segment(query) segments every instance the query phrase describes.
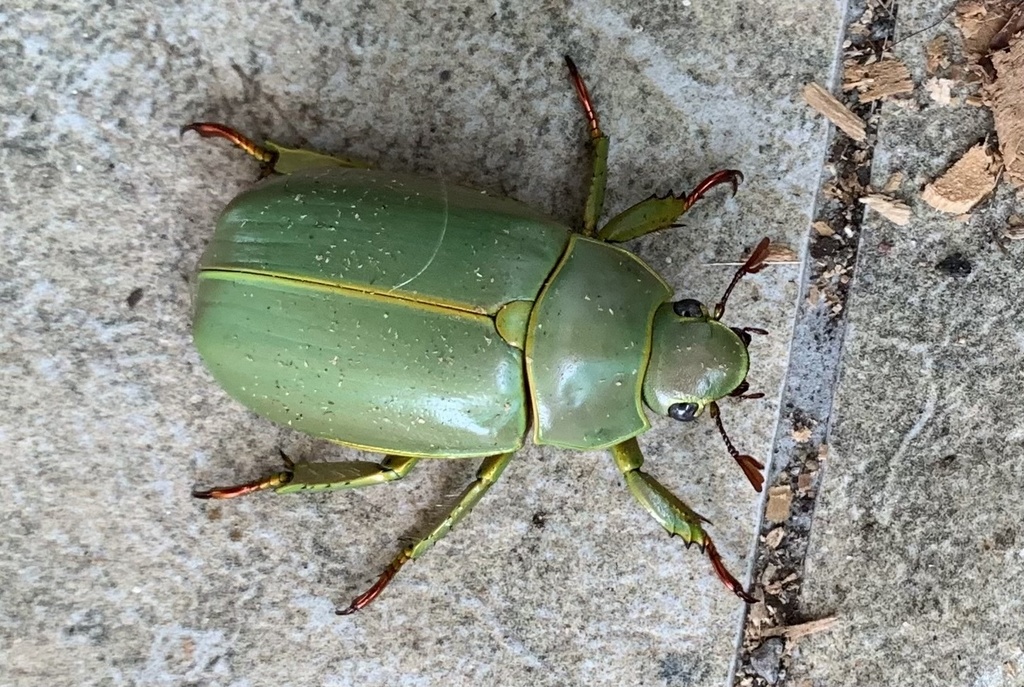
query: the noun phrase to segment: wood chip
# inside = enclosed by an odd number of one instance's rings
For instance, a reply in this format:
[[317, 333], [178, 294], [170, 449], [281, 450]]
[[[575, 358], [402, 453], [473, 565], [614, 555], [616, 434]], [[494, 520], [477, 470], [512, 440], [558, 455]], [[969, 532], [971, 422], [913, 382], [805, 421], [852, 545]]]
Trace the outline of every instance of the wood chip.
[[769, 489], [768, 500], [765, 512], [765, 517], [772, 522], [783, 522], [788, 518], [793, 498], [792, 491], [789, 486], [777, 486]]
[[769, 247], [768, 255], [765, 259], [765, 263], [782, 264], [794, 264], [799, 262], [797, 253], [791, 248], [783, 244], [777, 243], [772, 243]]
[[[799, 264], [799, 257], [793, 249], [781, 243], [770, 243], [768, 254], [764, 262], [767, 264]], [[707, 266], [739, 266], [744, 264], [748, 256], [741, 261], [703, 263]]]
[[936, 36], [927, 44], [925, 49], [926, 59], [926, 70], [929, 75], [934, 74], [943, 69], [949, 65], [949, 41], [947, 35], [941, 34]]
[[798, 443], [805, 443], [809, 441], [812, 435], [812, 429], [809, 427], [804, 427], [800, 428], [794, 428], [791, 433], [792, 438]]
[[891, 175], [885, 184], [882, 189], [883, 193], [889, 194], [894, 193], [899, 190], [906, 176], [901, 172], [896, 171]]
[[811, 225], [820, 236], [828, 237], [835, 236], [835, 232], [827, 222], [823, 221], [816, 221]]
[[926, 186], [921, 195], [922, 199], [934, 208], [950, 214], [959, 215], [967, 212], [994, 190], [1001, 168], [1001, 162], [998, 156], [988, 152], [984, 144], [978, 144], [969, 150], [941, 176]]
[[1024, 39], [1017, 39], [1008, 50], [992, 55], [992, 62], [996, 72], [996, 78], [993, 84], [985, 90], [993, 115], [1001, 153], [1006, 170], [1007, 179], [1017, 188], [1024, 186]]
[[859, 99], [861, 103], [865, 103], [901, 94], [913, 92], [914, 84], [908, 69], [903, 63], [895, 59], [888, 58], [866, 66], [855, 65], [845, 70], [843, 90], [849, 90], [856, 89], [859, 93]]
[[761, 632], [761, 636], [766, 638], [780, 636], [784, 636], [790, 639], [795, 639], [817, 633], [830, 630], [837, 623], [837, 616], [830, 616], [828, 617], [794, 625], [778, 627], [767, 628]]
[[866, 123], [822, 87], [814, 82], [804, 87], [802, 94], [806, 102], [814, 109], [825, 117], [854, 140], [859, 141], [866, 141]]
[[785, 534], [785, 529], [782, 527], [777, 527], [770, 531], [765, 537], [765, 543], [768, 548], [775, 549], [779, 546]]
[[905, 226], [909, 223], [912, 213], [910, 207], [903, 202], [881, 194], [870, 194], [859, 198], [859, 201], [876, 212], [880, 215], [896, 225]]
[[932, 77], [925, 82], [924, 88], [934, 102], [943, 106], [947, 106], [951, 104], [952, 100], [951, 91], [955, 82], [951, 79]]

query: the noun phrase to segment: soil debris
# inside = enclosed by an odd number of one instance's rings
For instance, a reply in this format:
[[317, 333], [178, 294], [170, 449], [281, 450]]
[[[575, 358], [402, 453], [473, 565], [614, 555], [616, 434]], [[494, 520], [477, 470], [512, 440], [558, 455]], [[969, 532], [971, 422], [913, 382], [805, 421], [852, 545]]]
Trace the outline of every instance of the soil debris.
[[923, 200], [941, 212], [958, 215], [968, 212], [995, 189], [1002, 167], [1001, 158], [988, 150], [983, 142], [971, 148], [943, 174], [926, 186], [921, 195]]

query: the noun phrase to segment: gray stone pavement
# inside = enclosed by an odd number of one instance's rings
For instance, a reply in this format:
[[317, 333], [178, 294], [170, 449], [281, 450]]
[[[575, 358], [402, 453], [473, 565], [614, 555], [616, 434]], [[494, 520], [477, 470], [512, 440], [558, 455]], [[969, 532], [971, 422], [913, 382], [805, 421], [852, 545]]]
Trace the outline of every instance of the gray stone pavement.
[[[905, 228], [867, 213], [853, 288], [821, 497], [815, 513], [801, 606], [806, 617], [838, 616], [834, 630], [800, 640], [789, 679], [793, 685], [964, 685], [992, 687], [1024, 684], [1024, 500], [1024, 473], [1019, 467], [1024, 454], [1020, 391], [1024, 378], [1024, 309], [1021, 298], [1024, 245], [1017, 241], [1001, 251], [995, 241], [1011, 213], [1021, 213], [1021, 200], [1005, 182], [964, 221], [939, 213], [918, 199], [918, 191], [993, 129], [989, 110], [964, 105], [940, 106], [920, 89], [908, 102], [883, 104], [871, 178], [878, 188], [896, 171], [906, 175], [896, 195], [909, 201], [915, 216]], [[898, 23], [906, 40], [896, 44], [894, 54], [909, 66], [916, 84], [926, 81], [924, 45], [938, 34], [946, 34], [955, 50], [960, 36], [949, 21], [941, 21], [948, 8], [918, 0], [899, 4]], [[955, 253], [971, 263], [970, 275], [955, 276], [935, 266]], [[912, 37], [913, 30], [939, 25]]]
[[[259, 8], [216, 0], [169, 9], [162, 3], [35, 3], [10, 0], [0, 8], [0, 235], [4, 258], [0, 265], [0, 435], [8, 495], [0, 503], [0, 685], [722, 685], [729, 681], [743, 605], [719, 586], [703, 557], [668, 537], [632, 501], [606, 456], [529, 447], [470, 517], [360, 615], [338, 619], [332, 611], [372, 581], [407, 535], [430, 521], [430, 512], [471, 478], [475, 461], [434, 461], [389, 487], [307, 497], [258, 496], [215, 505], [190, 499], [191, 487], [253, 478], [278, 466], [278, 448], [298, 458], [336, 459], [357, 454], [274, 427], [229, 400], [203, 368], [188, 333], [192, 274], [220, 207], [253, 179], [256, 166], [226, 145], [176, 135], [189, 120], [221, 120], [255, 134], [361, 157], [388, 169], [410, 169], [509, 194], [572, 224], [580, 217], [586, 161], [584, 129], [560, 56], [571, 53], [585, 74], [612, 145], [607, 211], [614, 212], [654, 192], [685, 189], [716, 168], [739, 167], [748, 177], [735, 199], [714, 192], [675, 230], [632, 246], [685, 295], [715, 302], [734, 269], [725, 265], [767, 235], [803, 256], [830, 131], [799, 99], [804, 82], [831, 83], [845, 9], [841, 3], [755, 2], [583, 3], [562, 8], [550, 3], [261, 3]], [[1005, 666], [1020, 661], [1021, 519], [1017, 416], [1020, 254], [995, 251], [988, 236], [1014, 201], [1004, 189], [987, 210], [960, 224], [918, 207], [915, 224], [899, 230], [869, 217], [853, 296], [825, 478], [805, 583], [807, 617], [837, 613], [837, 630], [800, 641], [791, 675], [818, 684], [1018, 684]], [[749, 567], [761, 506], [707, 420], [685, 428], [657, 418], [643, 441], [650, 470], [705, 516], [727, 563], [739, 574]], [[803, 269], [791, 265], [770, 268], [738, 287], [727, 320], [772, 331], [754, 344], [751, 382], [767, 399], [724, 406], [723, 419], [741, 450], [771, 456]], [[940, 170], [986, 129], [983, 114], [968, 108], [938, 112], [890, 109], [880, 139], [876, 177], [904, 168], [910, 190]], [[931, 266], [955, 250], [973, 260], [972, 275], [954, 280]], [[923, 26], [937, 11], [911, 8], [899, 20]], [[907, 62], [919, 59], [922, 37], [905, 44]]]

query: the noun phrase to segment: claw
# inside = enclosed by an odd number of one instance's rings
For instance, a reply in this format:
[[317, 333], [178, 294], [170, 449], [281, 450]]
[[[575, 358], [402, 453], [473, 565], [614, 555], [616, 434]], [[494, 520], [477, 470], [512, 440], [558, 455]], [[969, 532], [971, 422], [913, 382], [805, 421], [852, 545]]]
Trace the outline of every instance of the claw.
[[695, 189], [686, 197], [685, 202], [686, 208], [690, 207], [699, 200], [712, 188], [723, 183], [729, 183], [732, 188], [732, 194], [735, 195], [738, 191], [738, 184], [743, 181], [743, 174], [738, 170], [727, 170], [718, 171], [712, 174], [699, 183]]
[[756, 603], [757, 599], [745, 591], [740, 583], [727, 569], [710, 537], [706, 537], [705, 544], [705, 550], [711, 562], [716, 574], [726, 587], [748, 604]]
[[403, 551], [385, 570], [374, 584], [366, 591], [358, 596], [351, 602], [349, 606], [343, 609], [338, 609], [334, 612], [339, 616], [350, 615], [360, 610], [375, 600], [391, 581], [400, 568], [410, 559], [406, 552]]
[[272, 169], [277, 159], [278, 154], [259, 145], [236, 130], [223, 124], [211, 122], [195, 122], [181, 127], [180, 132], [182, 136], [189, 131], [193, 131], [205, 138], [223, 138], [229, 141], [260, 162], [267, 168]]
[[192, 497], [200, 499], [228, 499], [242, 496], [268, 489], [274, 489], [289, 483], [293, 474], [289, 471], [284, 471], [250, 482], [232, 486], [216, 487], [206, 490], [192, 490]]

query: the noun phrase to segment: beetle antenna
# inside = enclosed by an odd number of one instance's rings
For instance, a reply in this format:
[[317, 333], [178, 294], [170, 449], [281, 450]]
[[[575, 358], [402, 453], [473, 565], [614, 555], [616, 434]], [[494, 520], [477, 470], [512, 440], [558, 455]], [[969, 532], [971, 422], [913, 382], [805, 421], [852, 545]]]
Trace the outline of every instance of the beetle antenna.
[[757, 273], [765, 267], [765, 260], [768, 258], [770, 241], [767, 237], [764, 237], [745, 262], [737, 271], [725, 292], [721, 300], [715, 307], [713, 319], [720, 320], [725, 310], [726, 303], [732, 291], [744, 275]]
[[719, 409], [717, 403], [710, 402], [710, 413], [713, 418], [730, 454], [741, 468], [753, 487], [759, 493], [762, 489], [764, 478], [762, 472], [764, 465], [750, 455], [742, 454], [735, 448], [728, 436], [721, 421]]

